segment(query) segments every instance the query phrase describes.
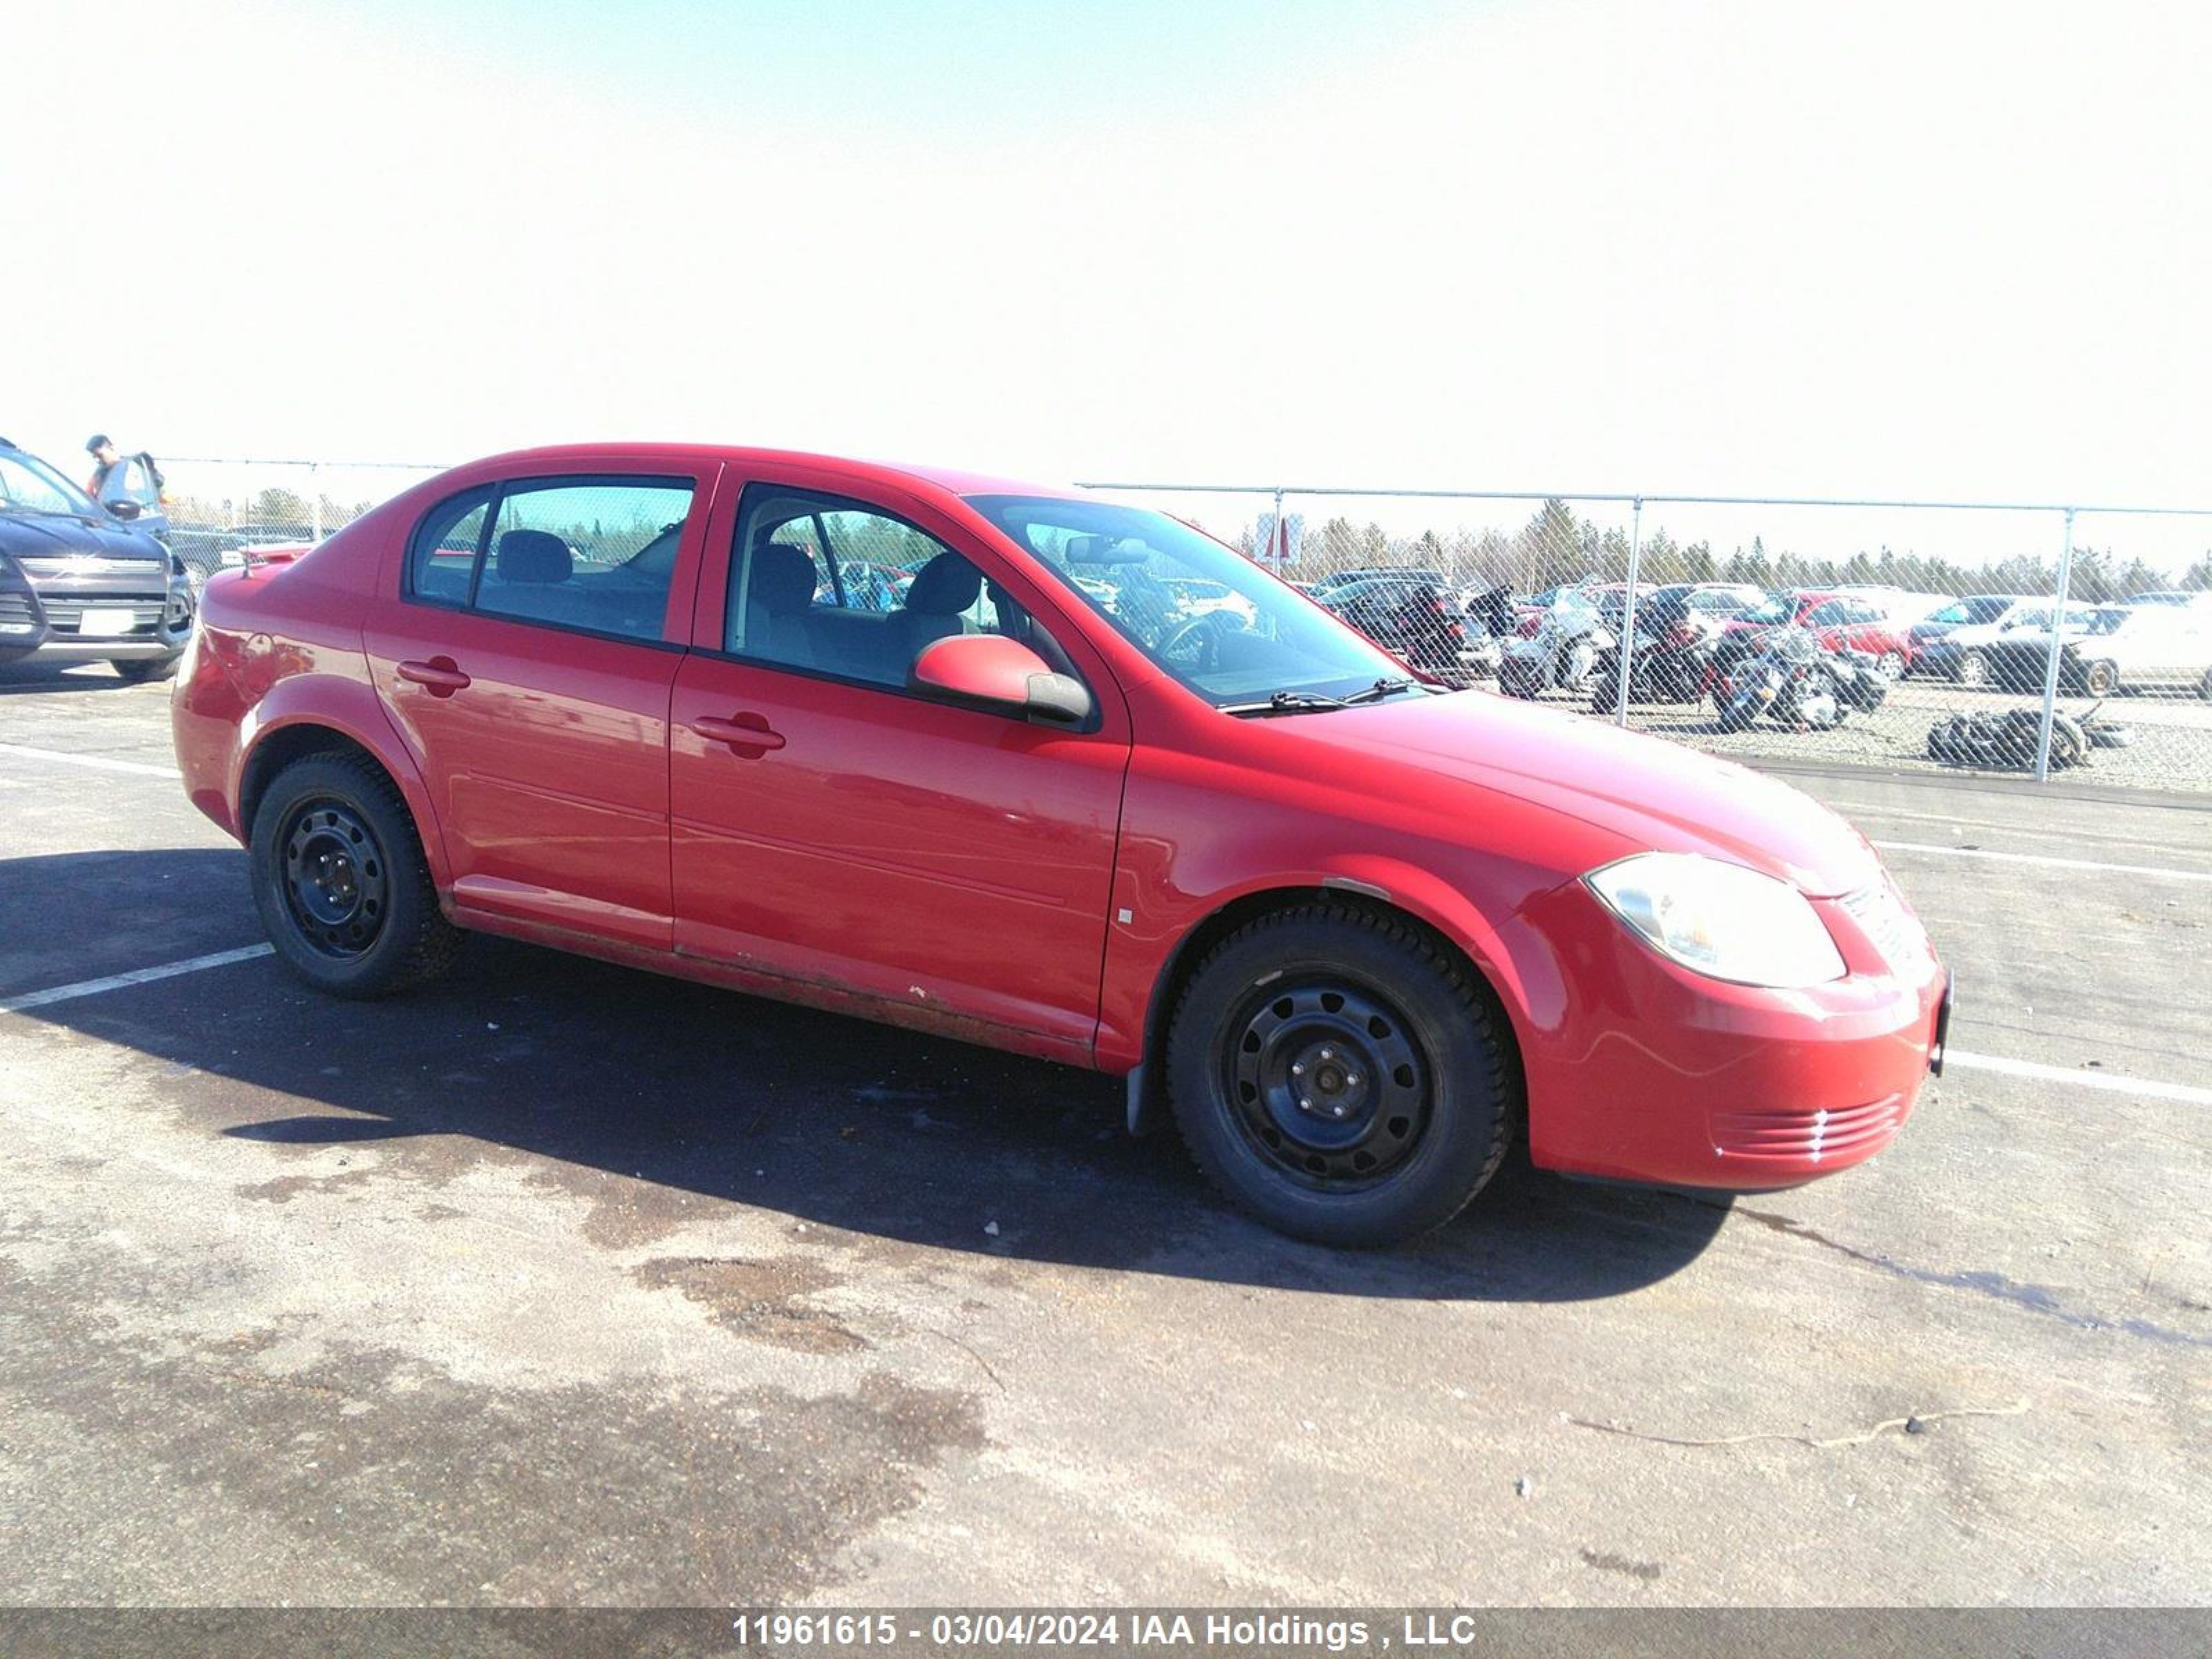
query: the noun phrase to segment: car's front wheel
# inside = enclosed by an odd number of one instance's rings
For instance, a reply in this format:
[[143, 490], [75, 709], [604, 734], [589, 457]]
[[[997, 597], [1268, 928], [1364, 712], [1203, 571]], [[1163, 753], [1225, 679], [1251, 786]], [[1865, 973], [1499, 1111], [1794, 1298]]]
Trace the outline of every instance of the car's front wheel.
[[363, 1000], [395, 994], [439, 977], [450, 967], [462, 935], [443, 915], [411, 817], [397, 787], [373, 764], [350, 756], [318, 753], [294, 762], [271, 782], [255, 811], [250, 848], [253, 896], [269, 939], [288, 967], [310, 985], [333, 994]]
[[1295, 1237], [1337, 1246], [1383, 1246], [1436, 1229], [1458, 1212], [1491, 1178], [1505, 1151], [1516, 1114], [1516, 1069], [1501, 1017], [1469, 969], [1408, 923], [1378, 912], [1318, 902], [1258, 918], [1215, 945], [1197, 968], [1178, 1000], [1167, 1045], [1169, 1093], [1179, 1129], [1196, 1163], [1233, 1201], [1267, 1225]]
[[1957, 665], [1956, 676], [1959, 684], [1971, 688], [1979, 688], [1988, 684], [1990, 678], [1989, 659], [1982, 651], [1970, 649], [1961, 656]]

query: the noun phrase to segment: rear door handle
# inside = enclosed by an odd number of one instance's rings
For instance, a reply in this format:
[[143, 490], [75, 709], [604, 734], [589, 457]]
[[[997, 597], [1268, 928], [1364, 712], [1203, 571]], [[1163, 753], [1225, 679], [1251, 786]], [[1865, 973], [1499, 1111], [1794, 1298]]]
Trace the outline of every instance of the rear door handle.
[[427, 661], [404, 660], [397, 665], [396, 673], [400, 679], [424, 686], [434, 696], [447, 696], [471, 685], [471, 678], [448, 657], [440, 656]]
[[695, 733], [710, 741], [726, 744], [750, 758], [786, 747], [786, 738], [770, 728], [764, 716], [747, 711], [727, 719], [702, 715], [690, 723]]

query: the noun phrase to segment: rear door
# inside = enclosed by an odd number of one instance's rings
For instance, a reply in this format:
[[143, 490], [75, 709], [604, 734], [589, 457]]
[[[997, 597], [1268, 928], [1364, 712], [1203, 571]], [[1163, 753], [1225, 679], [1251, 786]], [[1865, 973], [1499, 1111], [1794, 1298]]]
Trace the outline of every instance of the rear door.
[[668, 860], [667, 718], [672, 689], [684, 647], [702, 541], [717, 466], [512, 477], [447, 498], [423, 517], [370, 615], [364, 635], [376, 686], [428, 780], [453, 875], [456, 904], [483, 915], [665, 951], [673, 941]]
[[[690, 655], [679, 666], [671, 717], [672, 857], [678, 950], [805, 988], [818, 999], [863, 998], [878, 1013], [1062, 1059], [1084, 1060], [1091, 1053], [1128, 735], [1125, 707], [1104, 665], [1010, 562], [921, 503], [829, 485], [799, 469], [755, 478], [711, 529]], [[1011, 633], [1089, 684], [1099, 709], [1092, 730], [1071, 731], [933, 699], [907, 686], [919, 647], [947, 632]], [[854, 558], [914, 572], [896, 609], [883, 612], [830, 574]]]

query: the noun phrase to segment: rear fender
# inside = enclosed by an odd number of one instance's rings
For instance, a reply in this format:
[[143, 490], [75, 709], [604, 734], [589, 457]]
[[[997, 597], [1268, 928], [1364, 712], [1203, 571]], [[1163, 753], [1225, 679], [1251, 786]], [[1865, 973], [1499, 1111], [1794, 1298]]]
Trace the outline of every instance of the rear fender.
[[[402, 741], [373, 687], [365, 681], [336, 674], [309, 673], [277, 679], [240, 721], [238, 751], [229, 781], [229, 798], [242, 812], [245, 782], [254, 756], [281, 733], [311, 726], [333, 731], [367, 750], [397, 782], [414, 820], [434, 883], [441, 892], [451, 889], [450, 866], [439, 824], [418, 761]], [[240, 822], [240, 838], [251, 840], [251, 825]]]

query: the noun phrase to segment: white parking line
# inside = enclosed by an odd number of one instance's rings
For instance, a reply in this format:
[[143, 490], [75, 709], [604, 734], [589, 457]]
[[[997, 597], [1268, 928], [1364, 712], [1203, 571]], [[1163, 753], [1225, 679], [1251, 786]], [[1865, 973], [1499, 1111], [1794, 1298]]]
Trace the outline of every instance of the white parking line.
[[0, 742], [0, 754], [58, 763], [70, 764], [88, 769], [175, 780], [182, 778], [177, 769], [96, 756], [74, 754]]
[[1876, 840], [1869, 843], [1879, 849], [1990, 860], [2037, 866], [2130, 874], [2197, 882], [2212, 882], [2212, 871], [2205, 871], [2091, 861], [2049, 856], [1929, 844]]
[[1954, 1066], [2123, 1094], [2212, 1106], [2212, 1089], [2113, 1075], [2002, 1057], [1982, 1055], [1947, 1048], [1944, 1057], [1946, 1070]]
[[273, 947], [264, 943], [20, 995], [0, 1002], [0, 1014], [15, 1013], [171, 977], [238, 963], [273, 954]]

